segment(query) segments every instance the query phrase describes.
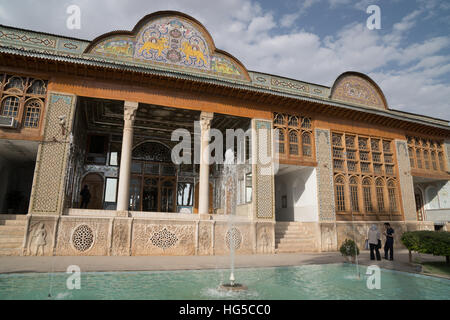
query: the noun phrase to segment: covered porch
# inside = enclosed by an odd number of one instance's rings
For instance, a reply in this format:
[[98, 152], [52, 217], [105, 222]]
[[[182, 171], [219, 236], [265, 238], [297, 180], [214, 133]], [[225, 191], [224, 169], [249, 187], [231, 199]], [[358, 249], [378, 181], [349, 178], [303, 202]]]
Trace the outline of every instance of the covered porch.
[[[66, 186], [66, 208], [63, 215], [85, 215], [181, 218], [193, 218], [192, 214], [224, 214], [224, 198], [222, 165], [214, 163], [209, 165], [200, 159], [199, 154], [208, 147], [211, 135], [213, 144], [216, 139], [217, 132], [222, 133], [225, 144], [226, 129], [247, 131], [251, 126], [251, 119], [242, 117], [155, 105], [134, 103], [123, 101], [79, 97], [76, 108], [73, 129], [73, 143], [70, 155]], [[245, 140], [246, 145], [241, 145], [234, 138], [233, 150], [236, 158], [239, 154], [244, 162], [237, 171], [236, 190], [237, 214], [243, 217], [251, 217], [252, 169], [250, 162], [250, 139]], [[183, 133], [190, 145], [190, 154], [177, 153], [186, 159], [190, 159], [190, 163], [174, 163], [172, 156], [172, 149], [180, 143], [179, 137], [172, 139], [172, 133], [177, 130]], [[81, 208], [81, 199], [80, 192], [87, 184], [91, 197], [86, 208]], [[211, 129], [216, 130], [215, 134], [210, 135]], [[216, 151], [208, 150], [214, 157]], [[225, 153], [225, 146], [219, 152]]]

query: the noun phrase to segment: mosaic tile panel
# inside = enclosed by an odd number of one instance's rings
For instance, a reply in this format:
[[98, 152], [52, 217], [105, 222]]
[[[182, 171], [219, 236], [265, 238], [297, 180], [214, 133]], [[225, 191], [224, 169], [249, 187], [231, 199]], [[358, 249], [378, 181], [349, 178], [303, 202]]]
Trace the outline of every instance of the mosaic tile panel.
[[[69, 136], [72, 129], [72, 122], [75, 105], [76, 96], [54, 93], [49, 93], [49, 98], [46, 113], [44, 126], [43, 141], [39, 146], [38, 156], [36, 164], [30, 209], [32, 213], [49, 214], [61, 214], [64, 194], [64, 183], [66, 174], [67, 160], [70, 148], [69, 143]], [[63, 117], [65, 120], [65, 130], [63, 130], [60, 122]]]
[[269, 164], [264, 164], [266, 157], [272, 158], [272, 138], [271, 134], [272, 122], [268, 121], [256, 120], [256, 148], [257, 152], [256, 175], [256, 217], [259, 219], [274, 219], [274, 204], [273, 195], [274, 179], [273, 172], [271, 168], [273, 164], [271, 160]]
[[331, 98], [334, 99], [359, 104], [361, 104], [380, 109], [386, 109], [384, 102], [382, 97], [375, 86], [369, 81], [359, 76], [353, 75], [346, 75], [341, 78], [334, 86]]
[[140, 29], [135, 36], [125, 35], [115, 35], [107, 38], [94, 45], [92, 49], [88, 49], [89, 53], [100, 56], [117, 58], [124, 60], [140, 61], [166, 65], [184, 69], [196, 70], [228, 77], [247, 79], [246, 72], [234, 61], [225, 55], [215, 51], [214, 46], [209, 37], [197, 24], [182, 17], [176, 16], [167, 16], [165, 17], [158, 17], [151, 19], [145, 24]]
[[400, 187], [405, 220], [408, 221], [413, 221], [417, 220], [415, 205], [415, 201], [413, 181], [411, 174], [410, 162], [408, 153], [407, 142], [402, 140], [396, 140], [397, 157], [399, 174], [400, 180]]
[[315, 136], [317, 167], [317, 183], [319, 207], [319, 221], [335, 221], [335, 208], [332, 163], [330, 137], [330, 131], [323, 129], [316, 129]]

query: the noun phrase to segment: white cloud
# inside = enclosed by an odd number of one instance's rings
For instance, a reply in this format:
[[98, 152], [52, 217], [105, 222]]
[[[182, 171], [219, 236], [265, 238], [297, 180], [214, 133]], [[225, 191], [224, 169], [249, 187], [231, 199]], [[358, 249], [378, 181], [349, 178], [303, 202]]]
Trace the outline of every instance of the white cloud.
[[297, 13], [292, 13], [294, 14], [289, 14], [283, 15], [281, 19], [280, 20], [280, 25], [283, 27], [289, 28], [289, 27], [293, 26], [293, 25], [298, 17], [299, 17], [299, 14]]
[[[331, 86], [340, 73], [350, 70], [359, 71], [367, 74], [377, 82], [385, 93], [390, 107], [417, 113], [428, 114], [438, 117], [449, 118], [450, 84], [440, 79], [450, 72], [449, 55], [444, 53], [450, 46], [450, 39], [449, 35], [434, 37], [422, 42], [405, 44], [405, 35], [412, 31], [422, 13], [421, 8], [411, 12], [393, 26], [388, 35], [375, 31], [368, 30], [363, 23], [344, 26], [334, 34], [324, 38], [314, 33], [293, 27], [301, 11], [288, 13], [280, 18], [275, 16], [273, 12], [263, 9], [260, 4], [249, 0], [233, 0], [218, 2], [213, 1], [193, 0], [188, 3], [180, 0], [165, 0], [164, 3], [144, 0], [124, 1], [115, 0], [101, 1], [75, 0], [70, 2], [80, 5], [82, 12], [82, 30], [77, 33], [65, 29], [65, 7], [58, 0], [50, 0], [36, 7], [31, 0], [23, 0], [20, 5], [13, 1], [1, 2], [0, 12], [8, 12], [8, 19], [1, 23], [43, 31], [77, 37], [92, 39], [101, 34], [114, 30], [123, 29], [130, 30], [141, 17], [154, 11], [171, 9], [187, 13], [201, 22], [210, 32], [217, 47], [227, 51], [239, 59], [249, 69]], [[377, 1], [362, 0], [353, 5], [344, 0], [328, 0], [329, 5], [349, 5], [365, 10], [369, 4], [376, 4]], [[307, 9], [321, 0], [299, 2], [299, 8]], [[46, 19], [49, 15], [55, 19]], [[388, 31], [383, 24], [384, 31]]]

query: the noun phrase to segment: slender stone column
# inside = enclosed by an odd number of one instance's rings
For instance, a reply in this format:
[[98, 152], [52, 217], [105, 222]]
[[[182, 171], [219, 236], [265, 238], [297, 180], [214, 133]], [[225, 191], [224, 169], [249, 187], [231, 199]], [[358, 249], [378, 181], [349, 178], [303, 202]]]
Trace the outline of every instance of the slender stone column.
[[209, 154], [209, 150], [210, 130], [211, 122], [213, 117], [213, 113], [202, 112], [200, 116], [201, 136], [201, 146], [200, 150], [201, 154], [200, 161], [199, 193], [199, 199], [198, 214], [209, 214], [209, 160], [208, 162]]
[[138, 109], [138, 103], [136, 102], [124, 101], [124, 124], [122, 144], [121, 157], [120, 167], [119, 184], [117, 206], [117, 211], [127, 211], [129, 204], [129, 192], [130, 176], [131, 162], [133, 139], [133, 126], [137, 109]]

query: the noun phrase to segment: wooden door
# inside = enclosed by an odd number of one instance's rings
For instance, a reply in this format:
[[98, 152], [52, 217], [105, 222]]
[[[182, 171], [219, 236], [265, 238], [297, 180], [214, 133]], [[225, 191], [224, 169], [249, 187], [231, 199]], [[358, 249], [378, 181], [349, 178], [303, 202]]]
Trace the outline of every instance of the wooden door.
[[424, 213], [423, 204], [423, 200], [422, 196], [420, 192], [415, 192], [416, 212], [418, 221], [424, 221]]

